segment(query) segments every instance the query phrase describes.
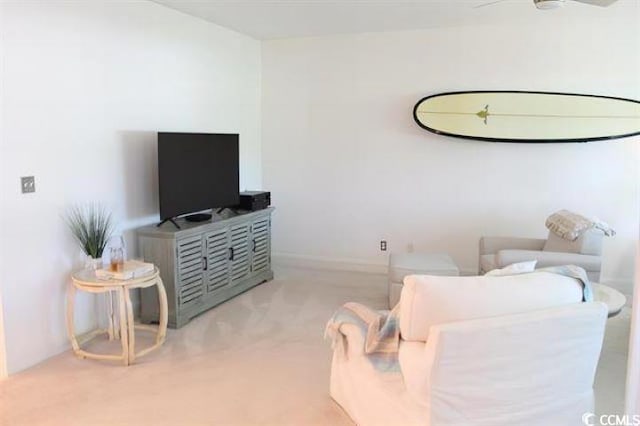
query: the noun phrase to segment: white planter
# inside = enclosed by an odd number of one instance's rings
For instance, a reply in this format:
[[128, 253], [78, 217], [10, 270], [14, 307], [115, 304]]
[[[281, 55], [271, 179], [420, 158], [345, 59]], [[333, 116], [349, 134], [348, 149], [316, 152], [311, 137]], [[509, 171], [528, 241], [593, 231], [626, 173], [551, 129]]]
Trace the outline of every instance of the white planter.
[[85, 269], [96, 270], [102, 268], [103, 264], [102, 258], [95, 259], [88, 256], [87, 257], [85, 264]]

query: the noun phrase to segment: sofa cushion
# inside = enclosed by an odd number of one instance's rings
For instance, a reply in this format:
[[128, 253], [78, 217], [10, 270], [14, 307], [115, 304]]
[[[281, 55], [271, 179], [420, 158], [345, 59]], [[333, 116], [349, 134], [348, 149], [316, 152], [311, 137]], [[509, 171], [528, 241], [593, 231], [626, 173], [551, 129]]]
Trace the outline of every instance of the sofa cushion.
[[574, 241], [567, 240], [550, 231], [546, 242], [543, 251], [559, 252], [574, 253], [597, 256], [601, 255], [602, 245], [602, 241], [604, 236], [603, 232], [597, 229], [591, 229], [586, 231]]
[[495, 269], [491, 270], [486, 273], [487, 276], [499, 276], [514, 275], [534, 272], [538, 260], [533, 260], [531, 261], [527, 261], [515, 263], [509, 265], [505, 267], [499, 269]]
[[496, 254], [486, 254], [480, 256], [480, 266], [481, 272], [485, 273], [499, 267], [496, 260]]
[[547, 272], [535, 272], [528, 274], [492, 277], [488, 276], [449, 277], [439, 276], [415, 275], [405, 277], [400, 303], [400, 328], [402, 339], [409, 341], [427, 341], [430, 326], [457, 321], [498, 316], [523, 312], [582, 302], [582, 285], [578, 280], [564, 276]]
[[496, 256], [496, 262], [499, 266], [507, 266], [515, 263], [534, 260], [538, 260], [536, 266], [538, 269], [552, 266], [573, 265], [578, 266], [584, 269], [588, 272], [599, 272], [601, 268], [601, 258], [598, 256], [587, 255], [572, 253], [547, 252], [543, 251], [513, 250], [501, 250]]

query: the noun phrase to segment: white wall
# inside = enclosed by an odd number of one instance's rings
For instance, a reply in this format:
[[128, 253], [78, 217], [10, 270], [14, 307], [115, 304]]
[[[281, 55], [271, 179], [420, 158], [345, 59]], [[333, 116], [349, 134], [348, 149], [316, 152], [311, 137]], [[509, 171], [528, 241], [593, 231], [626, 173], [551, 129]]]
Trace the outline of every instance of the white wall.
[[[1, 380], [7, 377], [7, 370], [6, 355], [4, 325], [4, 318], [2, 296], [2, 290], [1, 279], [0, 282], [0, 380]], [[3, 144], [2, 130], [3, 126], [3, 103], [4, 83], [1, 77], [0, 79], [0, 148]], [[0, 37], [0, 77], [4, 66], [4, 45]], [[4, 266], [3, 256], [0, 256], [0, 277], [4, 276], [3, 270]], [[0, 208], [0, 223], [4, 223], [4, 216], [3, 209]], [[3, 176], [3, 164], [2, 157], [0, 157], [0, 176]], [[0, 23], [3, 23], [3, 8], [0, 6]], [[2, 198], [2, 192], [0, 192], [0, 201]]]
[[640, 242], [637, 245], [636, 254], [635, 285], [633, 291], [633, 299], [631, 320], [629, 338], [629, 352], [627, 360], [627, 370], [625, 400], [625, 413], [631, 415], [640, 415], [640, 316]]
[[390, 250], [442, 251], [450, 253], [465, 272], [476, 272], [478, 239], [482, 235], [547, 236], [543, 220], [561, 207], [596, 216], [611, 223], [619, 234], [606, 242], [603, 280], [631, 286], [634, 246], [638, 233], [638, 138], [607, 142], [537, 145], [476, 142], [437, 136], [419, 128], [412, 119], [412, 107], [425, 95], [458, 90], [539, 90], [610, 95], [640, 99], [640, 27], [636, 24], [640, 7], [635, 2], [613, 20], [602, 12], [601, 19], [572, 19], [572, 12], [544, 14], [532, 7], [531, 20], [525, 23], [270, 41], [263, 43], [262, 145], [264, 187], [272, 191], [276, 213], [274, 221], [274, 259], [282, 261], [377, 271], [383, 271], [388, 257], [379, 251], [379, 240], [388, 239]]
[[[147, 1], [76, 1], [70, 2], [2, 1], [1, 6], [2, 70], [1, 190], [0, 257], [2, 263], [1, 292], [3, 297], [9, 373], [15, 372], [68, 348], [64, 319], [64, 294], [70, 271], [80, 262], [80, 254], [60, 216], [66, 207], [75, 202], [99, 201], [110, 207], [123, 231], [158, 220], [156, 169], [156, 131], [240, 132], [241, 146], [241, 188], [261, 187], [260, 124], [260, 42]], [[78, 327], [87, 329], [94, 321], [94, 304], [85, 297], [79, 302]], [[37, 192], [29, 195], [19, 194], [19, 176], [35, 175]], [[126, 232], [131, 251], [135, 251], [133, 231]]]

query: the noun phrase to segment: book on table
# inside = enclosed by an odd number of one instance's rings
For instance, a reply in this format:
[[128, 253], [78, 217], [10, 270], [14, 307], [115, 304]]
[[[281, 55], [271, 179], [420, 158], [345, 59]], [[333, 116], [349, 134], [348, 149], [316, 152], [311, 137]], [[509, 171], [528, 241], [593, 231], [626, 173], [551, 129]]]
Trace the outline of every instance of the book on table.
[[154, 264], [135, 260], [125, 261], [120, 271], [113, 271], [107, 268], [100, 269], [96, 270], [96, 276], [101, 279], [105, 279], [126, 280], [138, 278], [153, 272], [155, 268]]

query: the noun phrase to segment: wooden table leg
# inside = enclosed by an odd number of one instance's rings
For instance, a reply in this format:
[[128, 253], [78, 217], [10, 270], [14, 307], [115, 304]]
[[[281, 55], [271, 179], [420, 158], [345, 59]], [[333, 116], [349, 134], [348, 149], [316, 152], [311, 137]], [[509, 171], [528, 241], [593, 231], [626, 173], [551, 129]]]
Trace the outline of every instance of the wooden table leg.
[[67, 301], [66, 312], [67, 328], [68, 334], [74, 353], [77, 354], [80, 348], [75, 335], [74, 318], [74, 307], [76, 290], [75, 285], [71, 282], [68, 287], [67, 294]]
[[117, 302], [117, 296], [118, 298], [117, 292], [110, 292], [110, 297], [112, 301], [112, 305], [113, 309], [112, 314], [111, 316], [114, 327], [114, 336], [115, 340], [120, 338], [120, 333], [119, 328], [117, 322], [117, 316], [115, 310], [115, 306]]
[[131, 301], [129, 289], [123, 286], [123, 291], [124, 295], [127, 314], [127, 321], [128, 343], [128, 359], [129, 365], [133, 364], [135, 360], [135, 327]]
[[158, 292], [159, 310], [159, 318], [158, 331], [156, 340], [156, 344], [161, 344], [165, 340], [167, 328], [168, 321], [167, 302], [167, 295], [161, 278], [158, 275], [157, 279], [156, 284]]
[[112, 292], [108, 291], [105, 295], [107, 299], [108, 329], [108, 337], [110, 341], [114, 340], [115, 335], [114, 332], [114, 314], [113, 303]]
[[128, 341], [127, 318], [127, 309], [125, 297], [125, 292], [128, 291], [123, 288], [125, 287], [121, 287], [116, 291], [118, 292], [120, 324], [120, 335], [122, 347], [122, 356], [124, 365], [129, 366], [129, 346]]

